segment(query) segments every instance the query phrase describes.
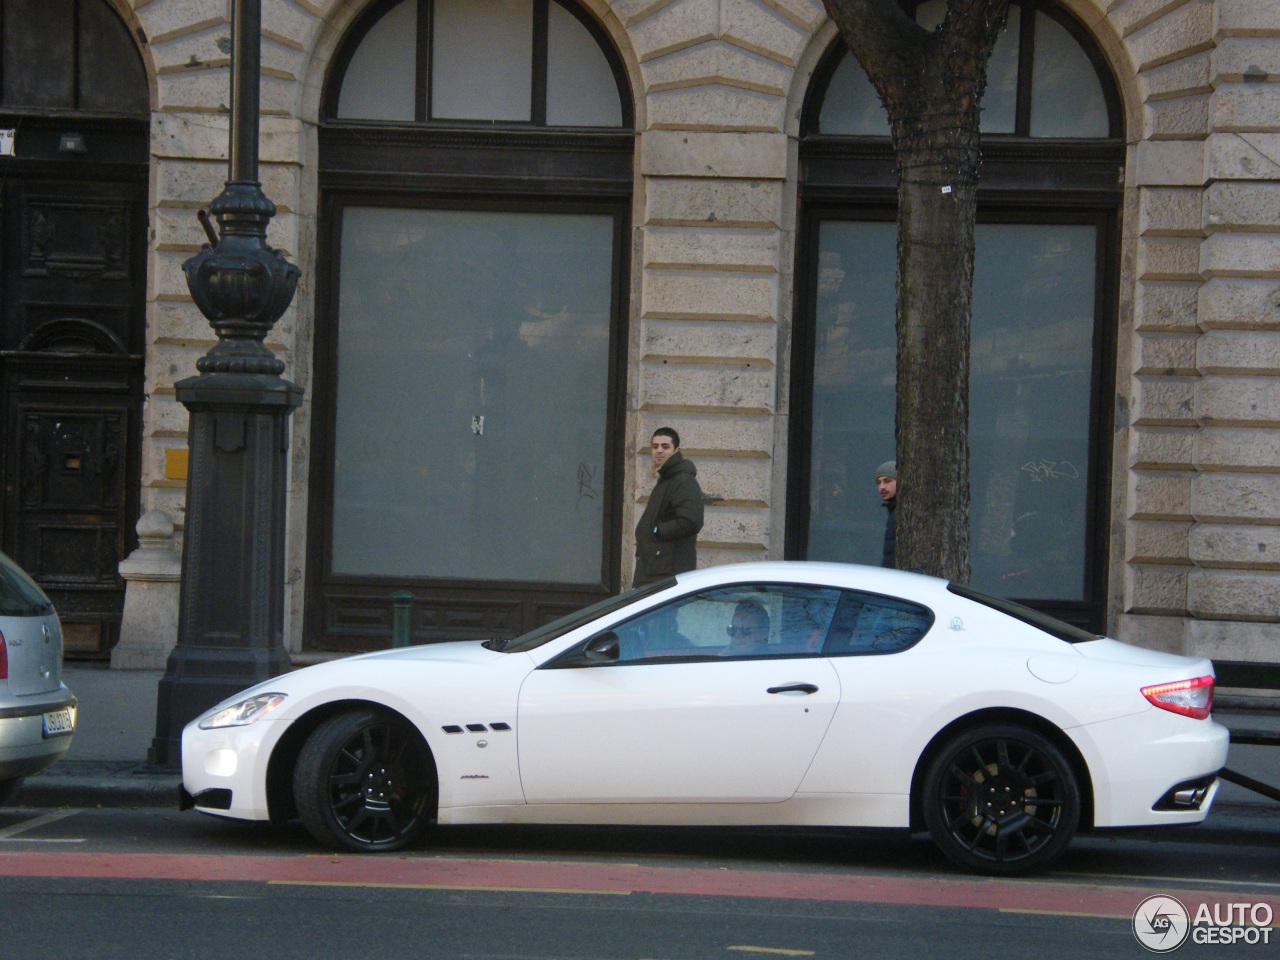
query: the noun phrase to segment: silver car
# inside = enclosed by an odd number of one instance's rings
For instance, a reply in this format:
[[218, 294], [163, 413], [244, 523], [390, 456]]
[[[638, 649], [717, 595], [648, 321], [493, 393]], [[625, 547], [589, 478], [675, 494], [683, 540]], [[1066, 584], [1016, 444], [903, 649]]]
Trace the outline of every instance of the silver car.
[[7, 556], [0, 552], [0, 805], [8, 802], [26, 777], [43, 771], [68, 752], [76, 724], [77, 700], [61, 681], [63, 639], [60, 623], [49, 597]]

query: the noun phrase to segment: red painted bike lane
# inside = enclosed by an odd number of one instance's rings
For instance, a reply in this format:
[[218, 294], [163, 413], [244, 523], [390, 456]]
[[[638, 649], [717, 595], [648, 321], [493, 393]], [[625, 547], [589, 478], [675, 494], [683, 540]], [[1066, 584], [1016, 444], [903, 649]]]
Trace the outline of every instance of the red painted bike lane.
[[1005, 912], [1131, 918], [1137, 905], [1156, 892], [1178, 898], [1193, 914], [1202, 903], [1210, 905], [1243, 899], [1269, 903], [1280, 917], [1280, 897], [1215, 890], [1140, 887], [1040, 880], [1008, 880], [985, 878], [937, 878], [658, 866], [613, 863], [435, 857], [295, 856], [229, 856], [166, 854], [40, 852], [0, 854], [0, 877], [150, 879], [222, 882], [362, 886], [391, 888], [611, 895], [642, 893], [678, 896], [739, 897], [978, 909]]

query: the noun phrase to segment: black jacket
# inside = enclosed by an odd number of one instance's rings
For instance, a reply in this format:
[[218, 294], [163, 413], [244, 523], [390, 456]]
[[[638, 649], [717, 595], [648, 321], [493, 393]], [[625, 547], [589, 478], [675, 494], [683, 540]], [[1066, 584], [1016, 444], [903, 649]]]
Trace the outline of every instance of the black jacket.
[[677, 452], [665, 462], [658, 472], [659, 477], [636, 529], [636, 565], [633, 587], [696, 568], [696, 538], [703, 525], [703, 505], [702, 492], [696, 478], [696, 466]]
[[881, 566], [888, 568], [895, 568], [896, 550], [896, 497], [886, 501], [882, 504], [888, 511], [885, 533]]

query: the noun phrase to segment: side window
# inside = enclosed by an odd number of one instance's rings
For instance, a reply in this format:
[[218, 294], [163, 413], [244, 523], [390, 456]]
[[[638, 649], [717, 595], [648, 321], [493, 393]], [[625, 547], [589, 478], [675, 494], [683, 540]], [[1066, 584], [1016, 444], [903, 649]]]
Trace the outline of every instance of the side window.
[[755, 584], [724, 587], [680, 599], [613, 628], [619, 640], [620, 663], [690, 658], [751, 657], [776, 657], [818, 655], [840, 600], [839, 590], [791, 584]]
[[903, 601], [880, 596], [849, 591], [844, 593], [834, 617], [823, 651], [825, 656], [843, 656], [893, 653], [908, 649], [927, 633], [935, 618], [927, 608]]

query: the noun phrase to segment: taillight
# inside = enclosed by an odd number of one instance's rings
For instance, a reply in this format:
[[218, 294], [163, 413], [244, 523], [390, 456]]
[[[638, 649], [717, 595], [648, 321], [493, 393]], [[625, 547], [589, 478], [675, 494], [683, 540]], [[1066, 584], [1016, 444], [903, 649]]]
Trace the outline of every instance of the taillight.
[[1213, 676], [1203, 676], [1198, 678], [1144, 687], [1140, 693], [1154, 705], [1162, 709], [1197, 719], [1204, 719], [1209, 716], [1212, 705], [1215, 680]]
[[2, 632], [0, 632], [0, 680], [7, 680], [8, 676], [7, 645]]

